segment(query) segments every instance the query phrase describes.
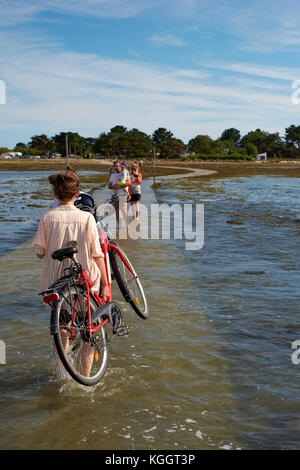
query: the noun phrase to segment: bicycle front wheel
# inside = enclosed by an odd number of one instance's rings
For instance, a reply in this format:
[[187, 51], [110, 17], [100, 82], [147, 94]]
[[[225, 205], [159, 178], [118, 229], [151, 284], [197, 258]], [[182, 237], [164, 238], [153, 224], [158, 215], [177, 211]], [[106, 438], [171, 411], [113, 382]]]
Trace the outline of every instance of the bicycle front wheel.
[[[59, 299], [52, 308], [51, 319], [51, 331], [54, 337], [56, 349], [62, 364], [72, 378], [82, 385], [91, 386], [96, 385], [103, 377], [106, 370], [108, 359], [108, 344], [106, 327], [104, 326], [95, 333], [90, 334], [88, 330], [87, 303], [87, 299], [84, 287], [77, 283], [76, 285], [65, 289], [60, 295]], [[96, 311], [99, 306], [94, 298], [90, 295], [90, 302], [91, 316]]]
[[145, 294], [141, 283], [133, 267], [125, 253], [118, 247], [118, 248], [113, 245], [112, 244], [109, 252], [111, 267], [120, 290], [124, 298], [132, 307], [135, 312], [143, 319], [147, 319], [149, 316], [149, 310]]

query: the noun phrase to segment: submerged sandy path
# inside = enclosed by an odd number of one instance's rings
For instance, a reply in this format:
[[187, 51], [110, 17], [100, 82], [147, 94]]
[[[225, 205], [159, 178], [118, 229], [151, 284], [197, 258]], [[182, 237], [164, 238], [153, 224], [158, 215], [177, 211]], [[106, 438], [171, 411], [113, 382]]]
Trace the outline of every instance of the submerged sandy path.
[[[157, 203], [155, 192], [153, 188], [154, 183], [160, 183], [166, 181], [178, 179], [194, 177], [201, 176], [206, 176], [214, 174], [217, 174], [217, 172], [212, 170], [198, 169], [187, 167], [183, 167], [181, 168], [173, 166], [166, 166], [160, 167], [158, 164], [156, 168], [179, 169], [185, 171], [186, 169], [189, 173], [165, 175], [148, 177], [143, 180], [142, 187], [142, 197], [145, 196], [148, 203]], [[94, 190], [93, 195], [97, 204], [100, 205], [106, 199], [111, 197], [111, 191], [107, 187], [100, 190]], [[143, 197], [143, 203], [145, 200]]]
[[214, 174], [218, 173], [217, 172], [212, 170], [196, 169], [188, 167], [183, 167], [181, 168], [173, 166], [165, 166], [161, 167], [157, 166], [157, 168], [165, 168], [174, 169], [178, 170], [178, 169], [191, 171], [191, 173], [176, 174], [172, 175], [159, 176], [155, 176], [155, 180], [159, 182], [161, 181], [177, 179], [194, 177], [199, 176], [206, 176]]

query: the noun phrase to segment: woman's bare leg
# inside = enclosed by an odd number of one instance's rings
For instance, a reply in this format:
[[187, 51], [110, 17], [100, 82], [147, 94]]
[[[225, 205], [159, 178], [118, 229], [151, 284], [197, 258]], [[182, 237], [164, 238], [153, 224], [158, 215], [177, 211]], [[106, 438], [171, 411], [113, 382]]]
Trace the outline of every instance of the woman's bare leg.
[[[65, 371], [65, 369], [58, 354], [54, 339], [52, 339], [52, 343], [53, 363], [53, 372], [55, 372], [55, 370]], [[67, 351], [69, 347], [69, 338], [67, 330], [63, 329], [61, 329], [61, 333], [60, 334], [64, 350]], [[71, 324], [70, 322], [69, 325]]]
[[81, 347], [78, 355], [79, 367], [79, 372], [84, 376], [89, 378], [90, 374], [92, 367], [94, 359], [94, 354], [95, 350], [94, 349], [89, 343], [83, 343]]
[[136, 219], [137, 217], [137, 206], [135, 201], [134, 201], [132, 202], [131, 203], [132, 211], [133, 215], [133, 219]]

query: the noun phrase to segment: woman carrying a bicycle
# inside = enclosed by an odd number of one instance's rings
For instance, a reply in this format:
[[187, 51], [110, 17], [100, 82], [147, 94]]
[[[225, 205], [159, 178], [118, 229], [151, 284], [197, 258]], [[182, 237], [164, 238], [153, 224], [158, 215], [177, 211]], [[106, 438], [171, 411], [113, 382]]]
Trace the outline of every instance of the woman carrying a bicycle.
[[[68, 169], [67, 171], [55, 174], [48, 177], [50, 183], [53, 187], [54, 193], [60, 204], [55, 208], [44, 213], [40, 221], [38, 229], [32, 245], [35, 249], [36, 253], [39, 258], [44, 258], [44, 263], [41, 284], [41, 289], [44, 290], [62, 276], [65, 268], [70, 265], [70, 260], [66, 259], [62, 262], [52, 259], [51, 254], [55, 251], [64, 247], [71, 241], [77, 241], [78, 247], [78, 260], [87, 274], [91, 282], [91, 290], [99, 292], [101, 279], [102, 298], [105, 303], [109, 296], [109, 290], [104, 261], [104, 257], [99, 240], [99, 236], [96, 223], [92, 214], [81, 210], [75, 207], [74, 203], [80, 192], [80, 182], [78, 174], [72, 170]], [[84, 367], [83, 374], [88, 376], [90, 364], [93, 352], [91, 347], [90, 354], [87, 346], [84, 356]]]

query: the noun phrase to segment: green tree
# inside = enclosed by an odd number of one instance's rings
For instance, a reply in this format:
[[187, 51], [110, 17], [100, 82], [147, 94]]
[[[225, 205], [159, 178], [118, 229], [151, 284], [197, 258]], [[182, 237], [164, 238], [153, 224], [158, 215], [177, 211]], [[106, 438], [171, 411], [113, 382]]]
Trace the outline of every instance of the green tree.
[[284, 146], [281, 138], [278, 132], [276, 133], [269, 133], [258, 129], [255, 131], [251, 131], [241, 139], [241, 144], [245, 149], [248, 142], [249, 143], [253, 144], [257, 147], [258, 153], [262, 153], [267, 152], [269, 156], [273, 157], [277, 155], [281, 155], [284, 149]]
[[111, 144], [109, 136], [104, 132], [99, 135], [99, 136], [95, 141], [93, 148], [94, 152], [103, 155], [107, 157], [111, 156], [112, 154]]
[[298, 151], [295, 153], [299, 153], [300, 149], [300, 126], [299, 126], [292, 125], [285, 129], [285, 141], [289, 148], [292, 149], [293, 147]]
[[27, 154], [30, 150], [25, 143], [21, 142], [17, 143], [14, 149], [14, 151], [19, 152], [23, 154]]
[[93, 154], [97, 152], [95, 152], [95, 147], [97, 139], [92, 137], [88, 137], [90, 138], [82, 138], [83, 140], [81, 146], [82, 147], [81, 150], [82, 151], [81, 156], [83, 156], [85, 158], [89, 157]]
[[85, 138], [81, 136], [77, 133], [73, 133], [71, 137], [71, 143], [72, 143], [75, 156], [81, 155], [79, 156], [83, 157], [85, 150], [86, 142]]
[[186, 151], [186, 147], [183, 142], [179, 139], [175, 138], [172, 132], [164, 128], [159, 128], [155, 130], [152, 136], [152, 141], [156, 148], [156, 152], [159, 153], [162, 158], [174, 157], [179, 156]]
[[256, 156], [258, 154], [258, 150], [255, 144], [251, 143], [252, 142], [247, 142], [245, 147], [246, 149], [247, 155], [252, 156]]
[[153, 145], [152, 142], [151, 137], [135, 128], [130, 130], [122, 126], [116, 126], [107, 133], [103, 132], [99, 136], [95, 141], [94, 147], [94, 151], [105, 156], [115, 156], [129, 158], [140, 158], [138, 157], [146, 158], [150, 156]]
[[176, 157], [174, 158], [179, 157], [187, 153], [187, 146], [179, 139], [174, 137], [173, 139], [172, 137], [172, 155], [170, 156]]
[[26, 144], [22, 142], [18, 142], [15, 147], [14, 150], [17, 151], [18, 151], [17, 148], [26, 148], [27, 146]]
[[190, 151], [195, 153], [198, 154], [212, 154], [215, 150], [216, 152], [216, 145], [214, 140], [208, 136], [206, 135], [197, 135], [197, 136], [191, 139], [188, 143], [188, 147]]
[[56, 151], [62, 155], [66, 156], [66, 134], [70, 135], [69, 134], [69, 133], [64, 132], [60, 132], [60, 133], [55, 135], [53, 138], [54, 144], [55, 142]]
[[5, 147], [0, 147], [0, 155], [11, 151], [11, 150]]
[[150, 136], [143, 132], [142, 132], [135, 128], [127, 132], [125, 137], [122, 142], [124, 154], [129, 157], [134, 158], [148, 158], [150, 157], [153, 146], [152, 140]]
[[96, 140], [94, 144], [94, 151], [101, 154], [105, 156], [120, 156], [126, 152], [126, 142], [127, 128], [121, 125], [117, 125], [111, 129], [108, 133], [102, 132]]
[[235, 144], [236, 146], [240, 142], [241, 136], [241, 134], [239, 130], [234, 128], [230, 128], [225, 130], [224, 131], [220, 138], [220, 140], [225, 141], [229, 141]]
[[78, 155], [83, 156], [86, 147], [85, 138], [81, 136], [77, 133], [71, 132], [61, 132], [60, 134], [56, 134], [53, 138], [54, 144], [55, 142], [55, 147], [56, 151], [62, 155], [66, 155], [66, 134], [68, 137], [68, 155]]
[[230, 155], [233, 154], [246, 152], [242, 149], [238, 147], [237, 146], [233, 141], [229, 140], [223, 140], [219, 139], [214, 142], [214, 150], [218, 153]]
[[41, 153], [45, 155], [49, 155], [49, 153], [54, 151], [55, 147], [55, 145], [53, 139], [49, 138], [48, 138], [46, 134], [42, 134], [40, 135], [36, 135], [32, 137], [31, 136], [31, 141], [29, 142], [28, 147], [32, 149], [36, 149]]
[[121, 125], [116, 125], [118, 126], [113, 127], [108, 134], [112, 155], [116, 155], [121, 156], [123, 148], [124, 140], [125, 137], [127, 132], [127, 128]]

